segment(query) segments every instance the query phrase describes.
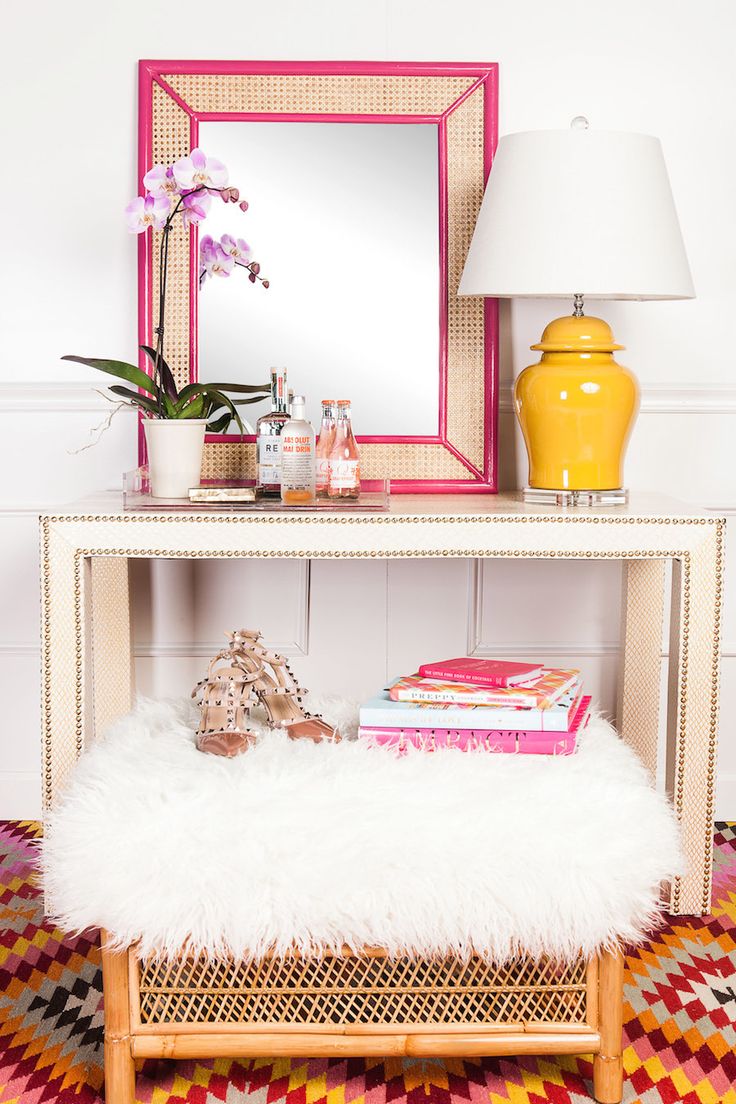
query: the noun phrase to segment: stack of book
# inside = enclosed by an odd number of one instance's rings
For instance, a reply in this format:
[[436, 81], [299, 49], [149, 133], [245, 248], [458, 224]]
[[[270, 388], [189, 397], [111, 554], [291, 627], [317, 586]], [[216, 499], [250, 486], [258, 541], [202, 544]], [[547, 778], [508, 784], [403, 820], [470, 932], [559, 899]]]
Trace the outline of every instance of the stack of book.
[[422, 665], [417, 674], [398, 678], [389, 687], [360, 707], [360, 737], [372, 743], [404, 751], [411, 747], [432, 751], [442, 748], [454, 748], [464, 751], [484, 750], [488, 752], [567, 755], [575, 751], [578, 736], [588, 722], [591, 698], [584, 695], [580, 671], [573, 669], [545, 668], [537, 664], [526, 664], [486, 659], [459, 658]]

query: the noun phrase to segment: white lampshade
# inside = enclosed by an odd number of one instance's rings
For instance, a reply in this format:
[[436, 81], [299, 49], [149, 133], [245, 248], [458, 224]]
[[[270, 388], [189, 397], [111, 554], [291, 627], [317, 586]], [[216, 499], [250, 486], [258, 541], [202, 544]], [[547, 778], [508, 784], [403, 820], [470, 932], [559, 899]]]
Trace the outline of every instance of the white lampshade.
[[659, 139], [647, 135], [579, 129], [516, 133], [500, 139], [459, 288], [459, 294], [504, 297], [570, 297], [579, 292], [591, 299], [677, 299], [694, 297], [694, 289]]

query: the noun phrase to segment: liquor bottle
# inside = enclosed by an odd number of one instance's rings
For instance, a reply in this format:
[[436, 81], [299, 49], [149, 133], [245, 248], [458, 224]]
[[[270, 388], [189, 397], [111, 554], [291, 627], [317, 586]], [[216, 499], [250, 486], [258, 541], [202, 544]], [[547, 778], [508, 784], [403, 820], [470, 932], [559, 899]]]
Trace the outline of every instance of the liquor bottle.
[[290, 417], [287, 409], [286, 368], [271, 368], [271, 411], [258, 419], [256, 428], [257, 444], [257, 472], [256, 491], [258, 495], [268, 497], [279, 497], [281, 490], [281, 480], [280, 435], [283, 427]]
[[315, 467], [316, 495], [319, 499], [328, 497], [329, 471], [329, 457], [333, 447], [335, 436], [335, 405], [334, 400], [322, 400], [322, 420], [318, 439], [315, 451], [316, 462]]
[[351, 405], [349, 400], [337, 400], [337, 416], [334, 442], [329, 458], [329, 471], [328, 498], [358, 498], [360, 493], [360, 480], [359, 453], [351, 425]]
[[305, 397], [300, 395], [294, 395], [292, 402], [292, 417], [283, 427], [280, 434], [281, 454], [281, 500], [286, 504], [299, 504], [312, 501], [315, 494], [315, 435], [312, 427], [305, 417]]

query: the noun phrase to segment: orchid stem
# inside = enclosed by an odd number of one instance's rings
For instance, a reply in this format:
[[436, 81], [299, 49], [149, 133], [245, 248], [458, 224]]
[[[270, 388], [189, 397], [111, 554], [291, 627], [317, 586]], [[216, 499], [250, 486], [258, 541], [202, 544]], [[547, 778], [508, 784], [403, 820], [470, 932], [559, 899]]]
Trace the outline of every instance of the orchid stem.
[[159, 417], [163, 418], [165, 414], [164, 398], [161, 380], [161, 371], [160, 364], [163, 359], [164, 343], [165, 311], [169, 242], [169, 238], [174, 218], [179, 212], [186, 197], [203, 191], [223, 193], [224, 188], [211, 188], [206, 185], [201, 185], [180, 195], [175, 206], [166, 219], [162, 231], [159, 259], [159, 292], [158, 321], [155, 328], [156, 340], [154, 367], [154, 380], [157, 391], [157, 404]]

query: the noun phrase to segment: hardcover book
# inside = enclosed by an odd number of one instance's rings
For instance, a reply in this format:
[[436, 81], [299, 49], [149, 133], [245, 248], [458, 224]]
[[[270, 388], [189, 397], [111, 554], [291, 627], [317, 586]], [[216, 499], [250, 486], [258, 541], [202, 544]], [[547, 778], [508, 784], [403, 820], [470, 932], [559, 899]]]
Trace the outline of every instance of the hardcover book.
[[544, 709], [558, 700], [572, 687], [579, 676], [579, 671], [574, 669], [547, 669], [531, 686], [493, 687], [467, 685], [456, 682], [425, 678], [415, 675], [399, 678], [388, 688], [391, 701], [442, 703]]
[[507, 687], [529, 682], [539, 677], [543, 671], [542, 665], [499, 660], [467, 657], [460, 657], [452, 659], [420, 665], [419, 676], [447, 681], [456, 681], [476, 685], [494, 687]]
[[534, 730], [564, 732], [568, 731], [582, 692], [581, 680], [577, 679], [571, 688], [557, 701], [545, 709], [484, 706], [477, 706], [460, 703], [413, 703], [392, 701], [386, 689], [360, 707], [360, 727], [472, 730], [507, 729], [511, 731]]
[[578, 736], [589, 721], [590, 696], [580, 698], [569, 730], [565, 733], [526, 730], [516, 731], [500, 729], [485, 730], [434, 729], [417, 728], [359, 727], [359, 737], [376, 746], [392, 748], [403, 754], [411, 747], [428, 752], [446, 749], [455, 749], [463, 752], [480, 751], [491, 753], [565, 755], [572, 754], [576, 749]]

